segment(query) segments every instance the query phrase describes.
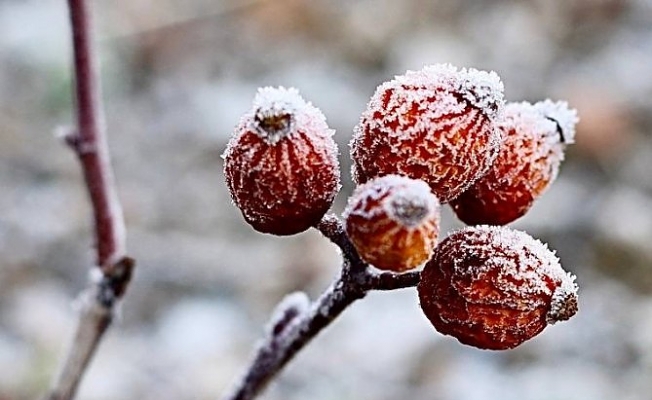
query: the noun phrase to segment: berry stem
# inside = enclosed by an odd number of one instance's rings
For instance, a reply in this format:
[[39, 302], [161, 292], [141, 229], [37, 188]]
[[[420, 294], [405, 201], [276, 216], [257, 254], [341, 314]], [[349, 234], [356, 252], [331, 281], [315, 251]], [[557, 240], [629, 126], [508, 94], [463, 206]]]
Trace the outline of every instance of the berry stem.
[[94, 219], [97, 269], [89, 287], [80, 295], [79, 308], [80, 315], [78, 325], [59, 374], [53, 382], [51, 389], [46, 398], [50, 400], [65, 400], [74, 398], [78, 385], [104, 334], [113, 320], [116, 305], [123, 296], [131, 279], [135, 261], [126, 256], [125, 228], [121, 206], [116, 192], [105, 130], [100, 86], [98, 62], [93, 45], [92, 16], [88, 0], [68, 0], [73, 41], [75, 76], [75, 92], [77, 103], [77, 129], [66, 136], [65, 141], [78, 156], [92, 207]]
[[334, 214], [327, 214], [315, 227], [342, 250], [343, 264], [339, 275], [322, 295], [305, 309], [279, 310], [284, 315], [293, 315], [289, 321], [284, 317], [282, 329], [270, 329], [258, 345], [253, 358], [246, 371], [236, 383], [233, 390], [223, 399], [228, 400], [252, 400], [263, 391], [266, 387], [280, 372], [287, 363], [294, 358], [299, 351], [332, 322], [349, 306], [357, 300], [363, 298], [370, 290], [392, 290], [416, 286], [419, 281], [420, 272], [413, 272], [398, 274], [387, 272], [379, 273], [362, 261], [346, 234], [341, 221]]

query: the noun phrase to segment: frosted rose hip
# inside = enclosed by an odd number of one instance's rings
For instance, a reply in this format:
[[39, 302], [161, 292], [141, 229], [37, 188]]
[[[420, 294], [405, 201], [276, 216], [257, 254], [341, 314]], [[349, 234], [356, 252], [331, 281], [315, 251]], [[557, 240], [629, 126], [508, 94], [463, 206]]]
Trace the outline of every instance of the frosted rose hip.
[[318, 222], [330, 207], [340, 187], [339, 166], [337, 159], [337, 147], [332, 137], [334, 131], [327, 126], [324, 115], [315, 107], [300, 97], [296, 89], [266, 87], [259, 90], [254, 101], [253, 108], [243, 116], [224, 154], [224, 175], [234, 203], [241, 211], [246, 221], [255, 229], [261, 232], [279, 235], [289, 235], [301, 232]]
[[363, 259], [380, 269], [402, 271], [414, 268], [426, 261], [431, 256], [436, 243], [439, 231], [439, 203], [427, 184], [422, 181], [394, 175], [387, 175], [370, 181], [359, 187], [351, 197], [344, 213], [346, 224], [346, 232], [360, 255]]
[[504, 227], [479, 226], [470, 227], [454, 232], [440, 243], [431, 259], [424, 268], [418, 288], [421, 307], [427, 317], [439, 332], [456, 337], [462, 343], [485, 349], [501, 350], [515, 347], [538, 334], [549, 324], [569, 319], [577, 312], [577, 288], [573, 276], [563, 270], [556, 256], [543, 244], [525, 233]]
[[554, 102], [547, 100], [533, 105], [525, 102], [507, 104], [499, 127], [503, 133], [503, 143], [499, 154], [488, 173], [478, 180], [468, 189], [450, 203], [458, 217], [467, 224], [489, 224], [502, 225], [511, 222], [525, 214], [556, 178], [566, 145], [572, 142], [577, 121], [576, 111], [568, 108], [567, 102]]
[[352, 176], [356, 182], [363, 183], [375, 177], [390, 174], [397, 174], [424, 180], [441, 202], [447, 202], [454, 198], [486, 172], [497, 154], [500, 142], [500, 133], [494, 124], [503, 106], [503, 86], [497, 74], [471, 69], [459, 69], [447, 64], [426, 67], [419, 71], [411, 71], [379, 86], [369, 102], [355, 130], [351, 145], [351, 156], [354, 163]]

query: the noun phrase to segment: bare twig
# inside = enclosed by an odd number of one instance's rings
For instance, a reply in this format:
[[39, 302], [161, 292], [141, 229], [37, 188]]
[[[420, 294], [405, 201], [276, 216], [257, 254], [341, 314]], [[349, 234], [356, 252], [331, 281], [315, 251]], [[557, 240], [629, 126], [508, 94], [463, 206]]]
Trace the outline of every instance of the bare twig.
[[[420, 272], [397, 274], [386, 272], [380, 273], [373, 270], [362, 261], [347, 236], [340, 221], [336, 216], [329, 214], [315, 227], [341, 249], [343, 254], [343, 266], [339, 275], [325, 292], [308, 307], [301, 308], [295, 307], [289, 308], [288, 313], [284, 308], [274, 313], [282, 316], [282, 329], [269, 329], [257, 349], [253, 359], [231, 393], [226, 396], [224, 400], [249, 400], [254, 398], [264, 390], [267, 385], [300, 350], [325, 328], [350, 305], [357, 300], [363, 298], [370, 290], [391, 290], [415, 286], [419, 282]], [[288, 315], [293, 316], [288, 321]]]
[[73, 38], [78, 128], [66, 136], [66, 141], [76, 153], [79, 158], [93, 210], [98, 271], [90, 286], [80, 297], [80, 319], [61, 370], [47, 398], [51, 400], [62, 400], [74, 398], [79, 383], [100, 341], [113, 319], [117, 302], [122, 298], [130, 281], [134, 266], [134, 260], [126, 256], [124, 219], [115, 188], [105, 130], [97, 61], [93, 46], [92, 17], [87, 0], [68, 0]]
[[92, 16], [87, 0], [69, 0], [69, 4], [73, 37], [78, 130], [67, 138], [67, 141], [75, 151], [79, 157], [93, 208], [96, 234], [97, 264], [103, 269], [109, 268], [125, 255], [124, 223], [120, 204], [116, 194], [105, 130], [103, 108], [101, 102], [101, 91], [97, 58], [93, 47]]

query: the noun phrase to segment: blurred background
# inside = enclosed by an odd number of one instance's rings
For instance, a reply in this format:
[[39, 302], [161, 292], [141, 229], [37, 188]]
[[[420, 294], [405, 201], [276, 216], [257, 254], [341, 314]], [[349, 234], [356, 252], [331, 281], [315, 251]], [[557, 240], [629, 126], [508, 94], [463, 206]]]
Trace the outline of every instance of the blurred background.
[[[556, 400], [649, 399], [652, 392], [652, 17], [651, 0], [488, 1], [470, 0], [95, 0], [95, 9], [110, 145], [121, 198], [127, 216], [129, 253], [138, 260], [138, 269], [118, 321], [107, 336], [80, 389], [79, 399], [217, 399], [242, 371], [273, 307], [288, 292], [301, 289], [316, 297], [337, 273], [340, 262], [336, 248], [314, 231], [282, 239], [253, 232], [230, 201], [223, 179], [221, 154], [240, 115], [247, 110], [259, 85], [294, 86], [326, 114], [340, 147], [344, 187], [332, 209], [340, 214], [351, 189], [347, 141], [376, 85], [408, 69], [444, 62], [498, 71], [504, 82], [507, 101], [565, 99], [580, 112], [578, 133], [557, 182], [526, 216], [512, 225], [548, 242], [580, 282], [580, 313], [571, 321], [546, 329], [544, 333], [513, 351], [491, 352], [470, 348], [437, 333], [419, 310], [415, 289], [374, 294], [353, 306], [293, 361], [263, 398], [270, 399]], [[74, 299], [85, 286], [93, 258], [89, 207], [75, 156], [55, 137], [56, 128], [72, 124], [71, 53], [66, 4], [63, 0], [0, 0], [0, 400], [34, 399], [45, 391], [76, 322]], [[444, 210], [444, 231], [461, 226], [449, 210]]]

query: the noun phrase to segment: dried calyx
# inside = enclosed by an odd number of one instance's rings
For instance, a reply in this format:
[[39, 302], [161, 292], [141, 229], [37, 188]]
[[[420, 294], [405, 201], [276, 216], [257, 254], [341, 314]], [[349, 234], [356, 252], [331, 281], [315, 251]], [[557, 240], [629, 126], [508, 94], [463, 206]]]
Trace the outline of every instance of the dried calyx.
[[419, 197], [400, 195], [395, 195], [389, 203], [389, 207], [390, 215], [407, 227], [413, 227], [418, 225], [432, 210], [432, 206], [424, 199]]
[[263, 110], [259, 109], [255, 114], [254, 118], [254, 122], [256, 126], [256, 132], [270, 144], [276, 144], [277, 142], [291, 133], [294, 123], [294, 119], [292, 114], [285, 112], [275, 113], [274, 110]]
[[577, 289], [574, 285], [570, 287], [566, 286], [561, 286], [556, 288], [552, 296], [550, 309], [546, 315], [546, 322], [551, 325], [560, 322], [568, 320], [576, 314], [578, 310], [578, 304]]
[[553, 122], [556, 126], [556, 131], [560, 143], [566, 144], [570, 144], [574, 143], [575, 131], [575, 127], [579, 120], [576, 110], [569, 107], [568, 103], [564, 101], [558, 101], [554, 102], [549, 99], [534, 104], [534, 108], [539, 112], [547, 119]]

